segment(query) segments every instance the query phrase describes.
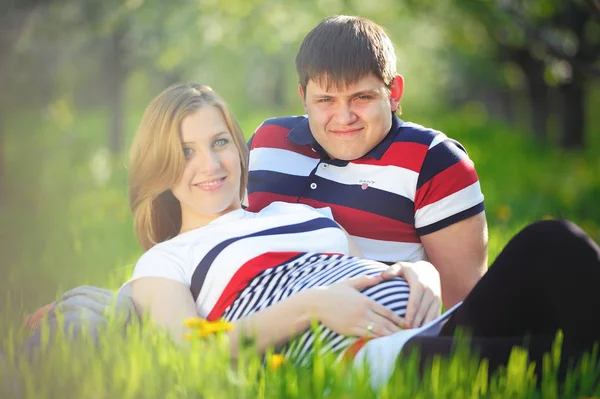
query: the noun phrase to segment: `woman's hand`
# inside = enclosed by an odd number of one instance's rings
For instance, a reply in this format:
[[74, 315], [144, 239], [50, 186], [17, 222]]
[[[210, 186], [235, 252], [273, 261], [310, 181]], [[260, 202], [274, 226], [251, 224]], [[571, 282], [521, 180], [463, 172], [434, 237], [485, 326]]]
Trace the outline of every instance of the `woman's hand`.
[[406, 322], [399, 316], [389, 309], [358, 291], [375, 285], [383, 281], [382, 276], [360, 276], [343, 280], [330, 286], [314, 288], [312, 290], [312, 301], [310, 301], [310, 314], [328, 328], [342, 335], [368, 337], [384, 336], [392, 334], [407, 326]]

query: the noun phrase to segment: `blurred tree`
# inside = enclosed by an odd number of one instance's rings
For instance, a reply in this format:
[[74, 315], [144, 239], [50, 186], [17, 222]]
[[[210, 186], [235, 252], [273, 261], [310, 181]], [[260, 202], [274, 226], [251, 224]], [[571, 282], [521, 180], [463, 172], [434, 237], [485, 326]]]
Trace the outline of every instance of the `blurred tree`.
[[5, 155], [6, 147], [5, 116], [4, 114], [7, 104], [12, 100], [7, 97], [8, 76], [11, 62], [13, 58], [13, 50], [23, 33], [31, 22], [35, 11], [47, 1], [43, 0], [25, 0], [19, 1], [3, 0], [0, 4], [0, 41], [0, 206], [4, 203], [8, 194], [6, 179], [6, 174]]
[[[212, 85], [241, 113], [252, 112], [257, 108], [288, 111], [291, 104], [298, 105], [295, 89], [294, 55], [304, 35], [322, 18], [335, 13], [363, 15], [389, 27], [390, 34], [399, 41], [398, 50], [411, 55], [407, 70], [414, 72], [412, 81], [428, 81], [426, 90], [419, 88], [414, 96], [425, 108], [434, 101], [442, 102], [437, 92], [444, 84], [453, 89], [464, 86], [484, 97], [490, 107], [512, 119], [519, 107], [512, 104], [523, 88], [506, 80], [507, 69], [517, 70], [523, 75], [528, 93], [532, 129], [541, 140], [546, 140], [553, 94], [568, 99], [564, 112], [563, 146], [577, 146], [583, 143], [583, 116], [580, 105], [585, 99], [586, 82], [595, 69], [599, 12], [585, 16], [583, 11], [596, 10], [598, 0], [540, 0], [534, 4], [520, 0], [432, 1], [407, 1], [400, 4], [390, 0], [367, 2], [356, 0], [281, 1], [277, 0], [182, 0], [175, 5], [157, 0], [29, 0], [24, 2], [43, 5], [43, 18], [37, 18], [28, 41], [20, 48], [20, 61], [12, 68], [34, 84], [45, 83], [53, 95], [64, 98], [78, 109], [103, 107], [106, 112], [106, 145], [115, 153], [121, 152], [124, 142], [125, 97], [130, 89], [127, 85], [132, 72], [143, 73], [152, 86], [151, 94], [170, 83], [189, 79]], [[455, 68], [449, 72], [439, 54], [441, 48], [464, 54], [449, 57]], [[577, 28], [584, 21], [584, 28]]]
[[109, 46], [107, 50], [106, 65], [104, 77], [107, 84], [108, 92], [108, 100], [110, 127], [110, 131], [109, 148], [112, 153], [117, 154], [121, 152], [124, 146], [124, 129], [123, 125], [124, 121], [125, 93], [125, 87], [130, 68], [126, 61], [127, 50], [124, 45], [124, 41], [126, 32], [124, 26], [120, 26], [113, 31], [109, 37]]
[[[519, 0], [480, 0], [468, 2], [451, 0], [444, 5], [463, 11], [450, 19], [446, 9], [439, 5], [435, 8], [440, 13], [440, 21], [445, 20], [447, 29], [458, 39], [454, 46], [461, 52], [465, 42], [472, 41], [473, 31], [464, 30], [465, 20], [474, 19], [481, 22], [481, 26], [491, 40], [486, 44], [492, 48], [484, 52], [501, 64], [512, 63], [518, 66], [525, 78], [529, 100], [531, 129], [540, 141], [548, 140], [548, 117], [553, 113], [560, 115], [562, 122], [558, 143], [564, 148], [580, 148], [585, 146], [585, 105], [589, 82], [600, 77], [600, 70], [596, 65], [600, 59], [600, 8], [598, 0], [541, 0], [534, 2]], [[550, 101], [553, 93], [557, 93], [558, 100], [555, 105]], [[470, 55], [481, 64], [481, 54]], [[493, 70], [501, 73], [503, 69], [497, 66]]]
[[585, 146], [585, 101], [590, 80], [600, 78], [600, 70], [594, 64], [600, 60], [600, 13], [594, 0], [546, 1], [545, 7], [527, 15], [527, 7], [519, 6], [516, 1], [504, 0], [504, 7], [519, 25], [527, 37], [529, 52], [540, 46], [547, 62], [556, 78], [561, 100], [559, 109], [562, 114], [562, 127], [560, 139], [561, 146], [565, 148], [576, 148]]

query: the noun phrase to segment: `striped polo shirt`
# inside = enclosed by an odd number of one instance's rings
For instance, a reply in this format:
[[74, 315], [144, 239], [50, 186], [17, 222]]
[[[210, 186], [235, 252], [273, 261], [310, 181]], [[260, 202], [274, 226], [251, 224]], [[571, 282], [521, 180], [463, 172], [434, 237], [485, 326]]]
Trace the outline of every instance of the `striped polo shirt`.
[[330, 207], [336, 221], [342, 225], [352, 237], [366, 258], [387, 262], [420, 260], [427, 258], [419, 237], [439, 230], [484, 211], [483, 196], [474, 166], [462, 145], [438, 131], [400, 120], [396, 115], [392, 114], [392, 129], [379, 144], [361, 158], [351, 161], [331, 160], [310, 132], [307, 115], [268, 119], [256, 131], [249, 142], [250, 154], [248, 189], [248, 211], [257, 212], [274, 201], [307, 204], [318, 208]]

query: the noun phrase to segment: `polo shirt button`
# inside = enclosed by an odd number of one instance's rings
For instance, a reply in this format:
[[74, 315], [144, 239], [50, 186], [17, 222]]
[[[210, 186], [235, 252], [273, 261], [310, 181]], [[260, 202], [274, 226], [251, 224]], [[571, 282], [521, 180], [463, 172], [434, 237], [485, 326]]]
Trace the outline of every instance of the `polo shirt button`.
[[317, 151], [315, 149], [311, 147], [311, 149], [314, 153], [315, 152]]
[[323, 168], [327, 168], [328, 166], [328, 164], [324, 163], [322, 165]]
[[315, 189], [317, 188], [317, 184], [313, 182], [312, 184], [311, 182], [310, 188], [314, 190]]

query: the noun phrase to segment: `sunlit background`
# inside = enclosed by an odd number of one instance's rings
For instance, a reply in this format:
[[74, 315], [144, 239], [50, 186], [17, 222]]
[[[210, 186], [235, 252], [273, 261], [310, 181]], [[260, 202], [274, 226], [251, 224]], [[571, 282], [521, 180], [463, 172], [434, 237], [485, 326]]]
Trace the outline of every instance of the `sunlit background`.
[[421, 1], [361, 0], [186, 0], [175, 2], [152, 0], [9, 0], [0, 11], [0, 286], [5, 304], [3, 320], [18, 320], [20, 315], [54, 299], [61, 291], [83, 283], [115, 288], [126, 279], [141, 251], [133, 235], [127, 196], [127, 150], [145, 106], [160, 91], [176, 81], [193, 81], [210, 85], [230, 103], [247, 137], [267, 117], [304, 113], [297, 92], [294, 59], [302, 37], [322, 19], [333, 14], [360, 15], [375, 20], [387, 30], [397, 49], [399, 71], [406, 79], [406, 91], [402, 103], [403, 119], [438, 129], [462, 142], [475, 162], [486, 199], [492, 260], [513, 233], [528, 222], [541, 218], [566, 217], [579, 223], [600, 242], [600, 3], [596, 0], [492, 0], [482, 1], [425, 0]]

